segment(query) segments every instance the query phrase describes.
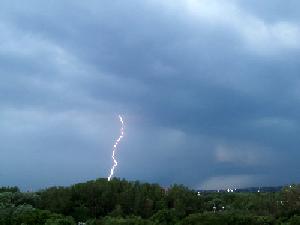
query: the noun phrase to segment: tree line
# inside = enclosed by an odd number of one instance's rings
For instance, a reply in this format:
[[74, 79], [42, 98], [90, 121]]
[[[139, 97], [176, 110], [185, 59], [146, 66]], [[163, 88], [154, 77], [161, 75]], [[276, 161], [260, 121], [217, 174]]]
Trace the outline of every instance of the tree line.
[[280, 192], [256, 193], [199, 193], [182, 185], [173, 185], [166, 189], [157, 184], [141, 183], [137, 181], [131, 182], [115, 178], [109, 182], [105, 179], [99, 179], [66, 187], [52, 187], [35, 192], [22, 192], [16, 187], [0, 187], [0, 225], [18, 225], [22, 224], [31, 225], [72, 225], [82, 222], [88, 225], [236, 225], [300, 225], [300, 185], [295, 185], [283, 188]]

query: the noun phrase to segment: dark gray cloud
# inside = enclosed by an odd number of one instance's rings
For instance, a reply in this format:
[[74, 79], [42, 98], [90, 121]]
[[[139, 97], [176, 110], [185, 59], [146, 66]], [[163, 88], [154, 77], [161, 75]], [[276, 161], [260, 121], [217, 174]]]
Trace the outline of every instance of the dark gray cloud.
[[220, 1], [216, 0], [144, 1], [128, 1], [103, 2], [93, 1], [86, 3], [78, 1], [46, 2], [31, 1], [24, 3], [3, 1], [0, 8], [0, 100], [1, 116], [0, 137], [2, 145], [0, 153], [0, 180], [3, 185], [19, 185], [24, 188], [66, 184], [106, 176], [111, 165], [110, 156], [112, 143], [117, 134], [119, 125], [116, 116], [120, 113], [124, 114], [127, 132], [118, 154], [120, 162], [116, 172], [119, 177], [160, 183], [166, 185], [176, 182], [184, 183], [190, 187], [217, 188], [229, 186], [272, 185], [299, 181], [297, 160], [299, 141], [299, 77], [300, 65], [297, 60], [300, 54], [300, 18], [295, 12], [297, 1], [287, 3], [266, 1]]

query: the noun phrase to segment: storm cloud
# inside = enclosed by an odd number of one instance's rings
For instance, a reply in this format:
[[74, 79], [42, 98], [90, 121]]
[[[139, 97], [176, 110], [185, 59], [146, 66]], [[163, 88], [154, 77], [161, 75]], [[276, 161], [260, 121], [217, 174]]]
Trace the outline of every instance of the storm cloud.
[[26, 2], [4, 1], [0, 2], [0, 138], [1, 142], [0, 159], [0, 185], [18, 185], [24, 189], [45, 187], [51, 185], [66, 185], [106, 176], [112, 163], [110, 157], [113, 141], [119, 132], [118, 114], [123, 114], [126, 125], [126, 135], [117, 154], [119, 161], [116, 176], [132, 180], [139, 180], [167, 185], [181, 183], [193, 188], [220, 188], [271, 185], [280, 185], [300, 180], [298, 159], [300, 110], [300, 81], [299, 77], [300, 33], [299, 1], [287, 1], [190, 0], [164, 1], [152, 0], [138, 1], [134, 0], [98, 1], [52, 1], [44, 2], [31, 0]]

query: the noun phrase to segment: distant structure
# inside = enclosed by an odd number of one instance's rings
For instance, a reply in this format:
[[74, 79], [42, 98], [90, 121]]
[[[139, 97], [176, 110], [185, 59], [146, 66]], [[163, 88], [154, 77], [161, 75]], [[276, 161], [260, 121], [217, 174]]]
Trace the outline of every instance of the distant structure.
[[166, 195], [168, 194], [169, 190], [169, 188], [167, 187], [161, 187], [161, 192]]
[[216, 213], [216, 209], [217, 209], [215, 204], [214, 202], [213, 211], [215, 213]]

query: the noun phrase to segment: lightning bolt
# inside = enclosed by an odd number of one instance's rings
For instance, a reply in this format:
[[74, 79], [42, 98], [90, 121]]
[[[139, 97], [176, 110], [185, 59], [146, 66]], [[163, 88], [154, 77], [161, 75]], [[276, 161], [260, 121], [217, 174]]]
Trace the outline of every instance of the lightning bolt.
[[124, 137], [124, 123], [123, 119], [121, 115], [118, 115], [120, 122], [121, 122], [120, 135], [116, 141], [115, 142], [113, 146], [112, 158], [113, 160], [113, 165], [110, 171], [110, 173], [107, 179], [109, 180], [107, 181], [110, 181], [112, 176], [114, 175], [114, 171], [118, 164], [117, 159], [116, 161], [115, 155], [118, 145], [123, 137]]

